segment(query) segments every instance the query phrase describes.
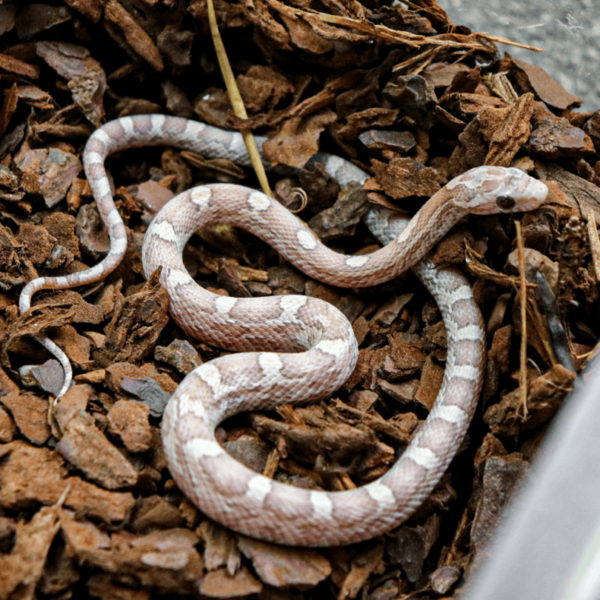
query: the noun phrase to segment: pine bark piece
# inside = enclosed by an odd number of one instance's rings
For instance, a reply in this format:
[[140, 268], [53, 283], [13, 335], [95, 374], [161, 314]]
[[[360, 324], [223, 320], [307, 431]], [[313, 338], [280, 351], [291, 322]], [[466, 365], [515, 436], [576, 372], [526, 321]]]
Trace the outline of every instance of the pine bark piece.
[[524, 94], [510, 110], [502, 126], [496, 130], [490, 143], [489, 151], [484, 164], [487, 165], [509, 167], [513, 158], [521, 148], [527, 141], [530, 135], [531, 129], [530, 121], [535, 105], [533, 94]]
[[15, 544], [10, 554], [0, 554], [0, 572], [2, 576], [0, 580], [0, 598], [24, 600], [32, 600], [35, 596], [35, 589], [41, 577], [48, 553], [53, 540], [60, 527], [61, 510], [60, 506], [40, 508], [29, 523], [17, 523]]
[[150, 414], [150, 409], [145, 403], [128, 400], [119, 400], [110, 410], [108, 414], [108, 420], [110, 431], [112, 434], [121, 438], [126, 448], [131, 452], [145, 452], [150, 448], [152, 441], [152, 432], [148, 418]]
[[10, 510], [20, 510], [36, 504], [53, 504], [57, 502], [69, 484], [71, 488], [64, 505], [77, 511], [80, 515], [102, 520], [108, 523], [121, 523], [133, 508], [134, 500], [131, 493], [113, 492], [104, 490], [75, 476], [70, 477], [62, 459], [56, 452], [45, 448], [37, 448], [19, 440], [0, 446], [0, 456], [3, 460], [0, 464], [0, 506]]
[[100, 367], [106, 367], [111, 364], [125, 361], [134, 362], [144, 359], [153, 349], [156, 341], [169, 320], [168, 310], [169, 302], [168, 294], [159, 282], [159, 272], [157, 271], [146, 281], [138, 292], [130, 295], [125, 298], [121, 297], [112, 319], [105, 329], [106, 338], [105, 347], [96, 349], [92, 354], [96, 364]]
[[17, 426], [23, 435], [33, 443], [37, 445], [44, 444], [52, 434], [48, 422], [48, 401], [38, 397], [34, 394], [25, 392], [26, 393], [13, 393], [2, 398], [1, 400], [5, 407], [9, 409], [14, 419]]
[[158, 72], [162, 71], [164, 67], [164, 63], [160, 52], [149, 35], [145, 32], [124, 7], [115, 0], [108, 0], [105, 6], [104, 13], [105, 18], [117, 27], [122, 33], [129, 44], [136, 54], [145, 60]]
[[306, 589], [315, 586], [331, 574], [331, 566], [328, 560], [316, 551], [304, 548], [297, 548], [285, 547], [240, 536], [238, 542], [238, 546], [244, 555], [251, 560], [256, 571], [263, 582], [278, 588], [294, 586]]
[[57, 446], [57, 451], [71, 463], [85, 473], [88, 478], [98, 483], [106, 489], [114, 490], [135, 485], [138, 478], [137, 472], [131, 464], [108, 440], [96, 425], [93, 418], [87, 413], [80, 411], [65, 427], [62, 438]]

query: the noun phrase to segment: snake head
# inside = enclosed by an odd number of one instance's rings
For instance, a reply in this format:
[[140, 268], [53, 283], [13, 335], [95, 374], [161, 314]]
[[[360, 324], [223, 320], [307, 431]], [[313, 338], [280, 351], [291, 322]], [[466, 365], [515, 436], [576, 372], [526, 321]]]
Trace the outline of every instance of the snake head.
[[452, 202], [469, 213], [483, 215], [528, 211], [536, 209], [545, 202], [548, 192], [547, 186], [542, 182], [531, 177], [518, 168], [509, 168], [489, 166], [482, 166], [470, 170], [449, 182], [446, 187], [452, 194]]

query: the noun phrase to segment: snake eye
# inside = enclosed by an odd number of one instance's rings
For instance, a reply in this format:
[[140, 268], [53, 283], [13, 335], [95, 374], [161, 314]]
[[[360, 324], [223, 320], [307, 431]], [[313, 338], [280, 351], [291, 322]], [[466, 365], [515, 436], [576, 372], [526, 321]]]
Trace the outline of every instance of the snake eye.
[[510, 196], [500, 196], [496, 199], [496, 203], [499, 208], [503, 210], [510, 210], [514, 208], [516, 204], [516, 202], [514, 198]]

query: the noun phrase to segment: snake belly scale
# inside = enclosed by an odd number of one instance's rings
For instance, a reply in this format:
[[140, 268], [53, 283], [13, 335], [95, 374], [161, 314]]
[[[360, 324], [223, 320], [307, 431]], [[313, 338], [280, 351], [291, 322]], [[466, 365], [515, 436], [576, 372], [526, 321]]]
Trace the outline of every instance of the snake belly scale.
[[[416, 510], [440, 479], [458, 449], [476, 406], [482, 383], [485, 354], [485, 337], [482, 319], [466, 279], [456, 268], [435, 268], [426, 255], [433, 245], [459, 220], [471, 212], [486, 214], [534, 209], [546, 200], [547, 186], [517, 169], [478, 167], [453, 180], [432, 197], [409, 223], [380, 207], [372, 207], [364, 221], [385, 247], [369, 255], [343, 256], [328, 249], [303, 223], [266, 195], [238, 185], [219, 184], [203, 186], [181, 193], [159, 212], [146, 233], [142, 252], [145, 276], [162, 266], [161, 281], [169, 293], [171, 315], [184, 331], [208, 343], [241, 353], [222, 357], [198, 367], [183, 380], [169, 402], [162, 423], [163, 442], [170, 469], [180, 488], [207, 515], [236, 531], [282, 544], [312, 546], [341, 545], [372, 538], [397, 526]], [[448, 348], [446, 368], [439, 396], [426, 421], [392, 468], [378, 480], [356, 489], [338, 492], [311, 491], [280, 483], [252, 471], [228, 455], [215, 439], [215, 427], [227, 417], [239, 412], [302, 403], [331, 395], [348, 377], [355, 367], [358, 349], [350, 323], [336, 308], [318, 299], [301, 296], [282, 296], [244, 299], [215, 295], [202, 288], [186, 273], [181, 254], [188, 239], [199, 227], [222, 222], [242, 227], [261, 237], [306, 274], [339, 287], [364, 287], [390, 280], [411, 267], [431, 292], [442, 313], [447, 332]], [[21, 294], [20, 309], [26, 311], [36, 290], [65, 288], [102, 279], [118, 265], [126, 250], [126, 229], [115, 207], [103, 161], [112, 151], [148, 145], [170, 145], [248, 165], [248, 160], [241, 136], [193, 121], [160, 115], [142, 115], [110, 121], [91, 136], [84, 153], [84, 167], [102, 218], [109, 231], [112, 246], [106, 258], [92, 269], [62, 277], [40, 278], [29, 283]], [[368, 174], [336, 156], [316, 155], [326, 168], [342, 185], [352, 180], [363, 182]], [[61, 395], [70, 385], [70, 364], [64, 353], [45, 337], [39, 340], [60, 359], [67, 375]]]

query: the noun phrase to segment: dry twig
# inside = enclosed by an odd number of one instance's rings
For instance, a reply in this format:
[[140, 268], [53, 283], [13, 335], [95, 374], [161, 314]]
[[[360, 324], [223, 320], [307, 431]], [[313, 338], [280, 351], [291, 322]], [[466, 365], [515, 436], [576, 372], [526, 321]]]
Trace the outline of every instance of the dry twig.
[[418, 35], [405, 31], [398, 31], [382, 25], [377, 25], [364, 20], [356, 19], [338, 15], [332, 15], [310, 10], [297, 9], [293, 11], [299, 16], [305, 16], [309, 22], [311, 17], [316, 17], [324, 22], [349, 28], [389, 42], [420, 48], [424, 46], [436, 46], [448, 48], [467, 49], [475, 49], [489, 51], [488, 47], [479, 42], [479, 39], [494, 42], [499, 42], [536, 51], [545, 51], [540, 48], [519, 44], [508, 39], [490, 35], [486, 33], [474, 33], [467, 36], [458, 34], [431, 36]]
[[[242, 98], [236, 83], [235, 78], [225, 51], [224, 45], [218, 28], [214, 5], [212, 0], [208, 0], [207, 4], [209, 21], [212, 36], [219, 64], [230, 100], [235, 114], [242, 119], [248, 118]], [[254, 138], [250, 129], [241, 129], [241, 133], [243, 137], [247, 150], [263, 191], [267, 196], [272, 196], [272, 194], [261, 158]]]
[[600, 274], [600, 240], [595, 219], [593, 209], [588, 211], [587, 219], [588, 233], [596, 280], [597, 284], [599, 282]]
[[522, 403], [523, 411], [523, 418], [526, 419], [528, 411], [527, 408], [527, 283], [525, 271], [525, 260], [524, 245], [520, 221], [515, 221], [518, 252], [520, 283], [519, 289], [521, 316], [521, 336], [520, 359], [520, 371], [519, 375], [520, 383], [520, 399]]

